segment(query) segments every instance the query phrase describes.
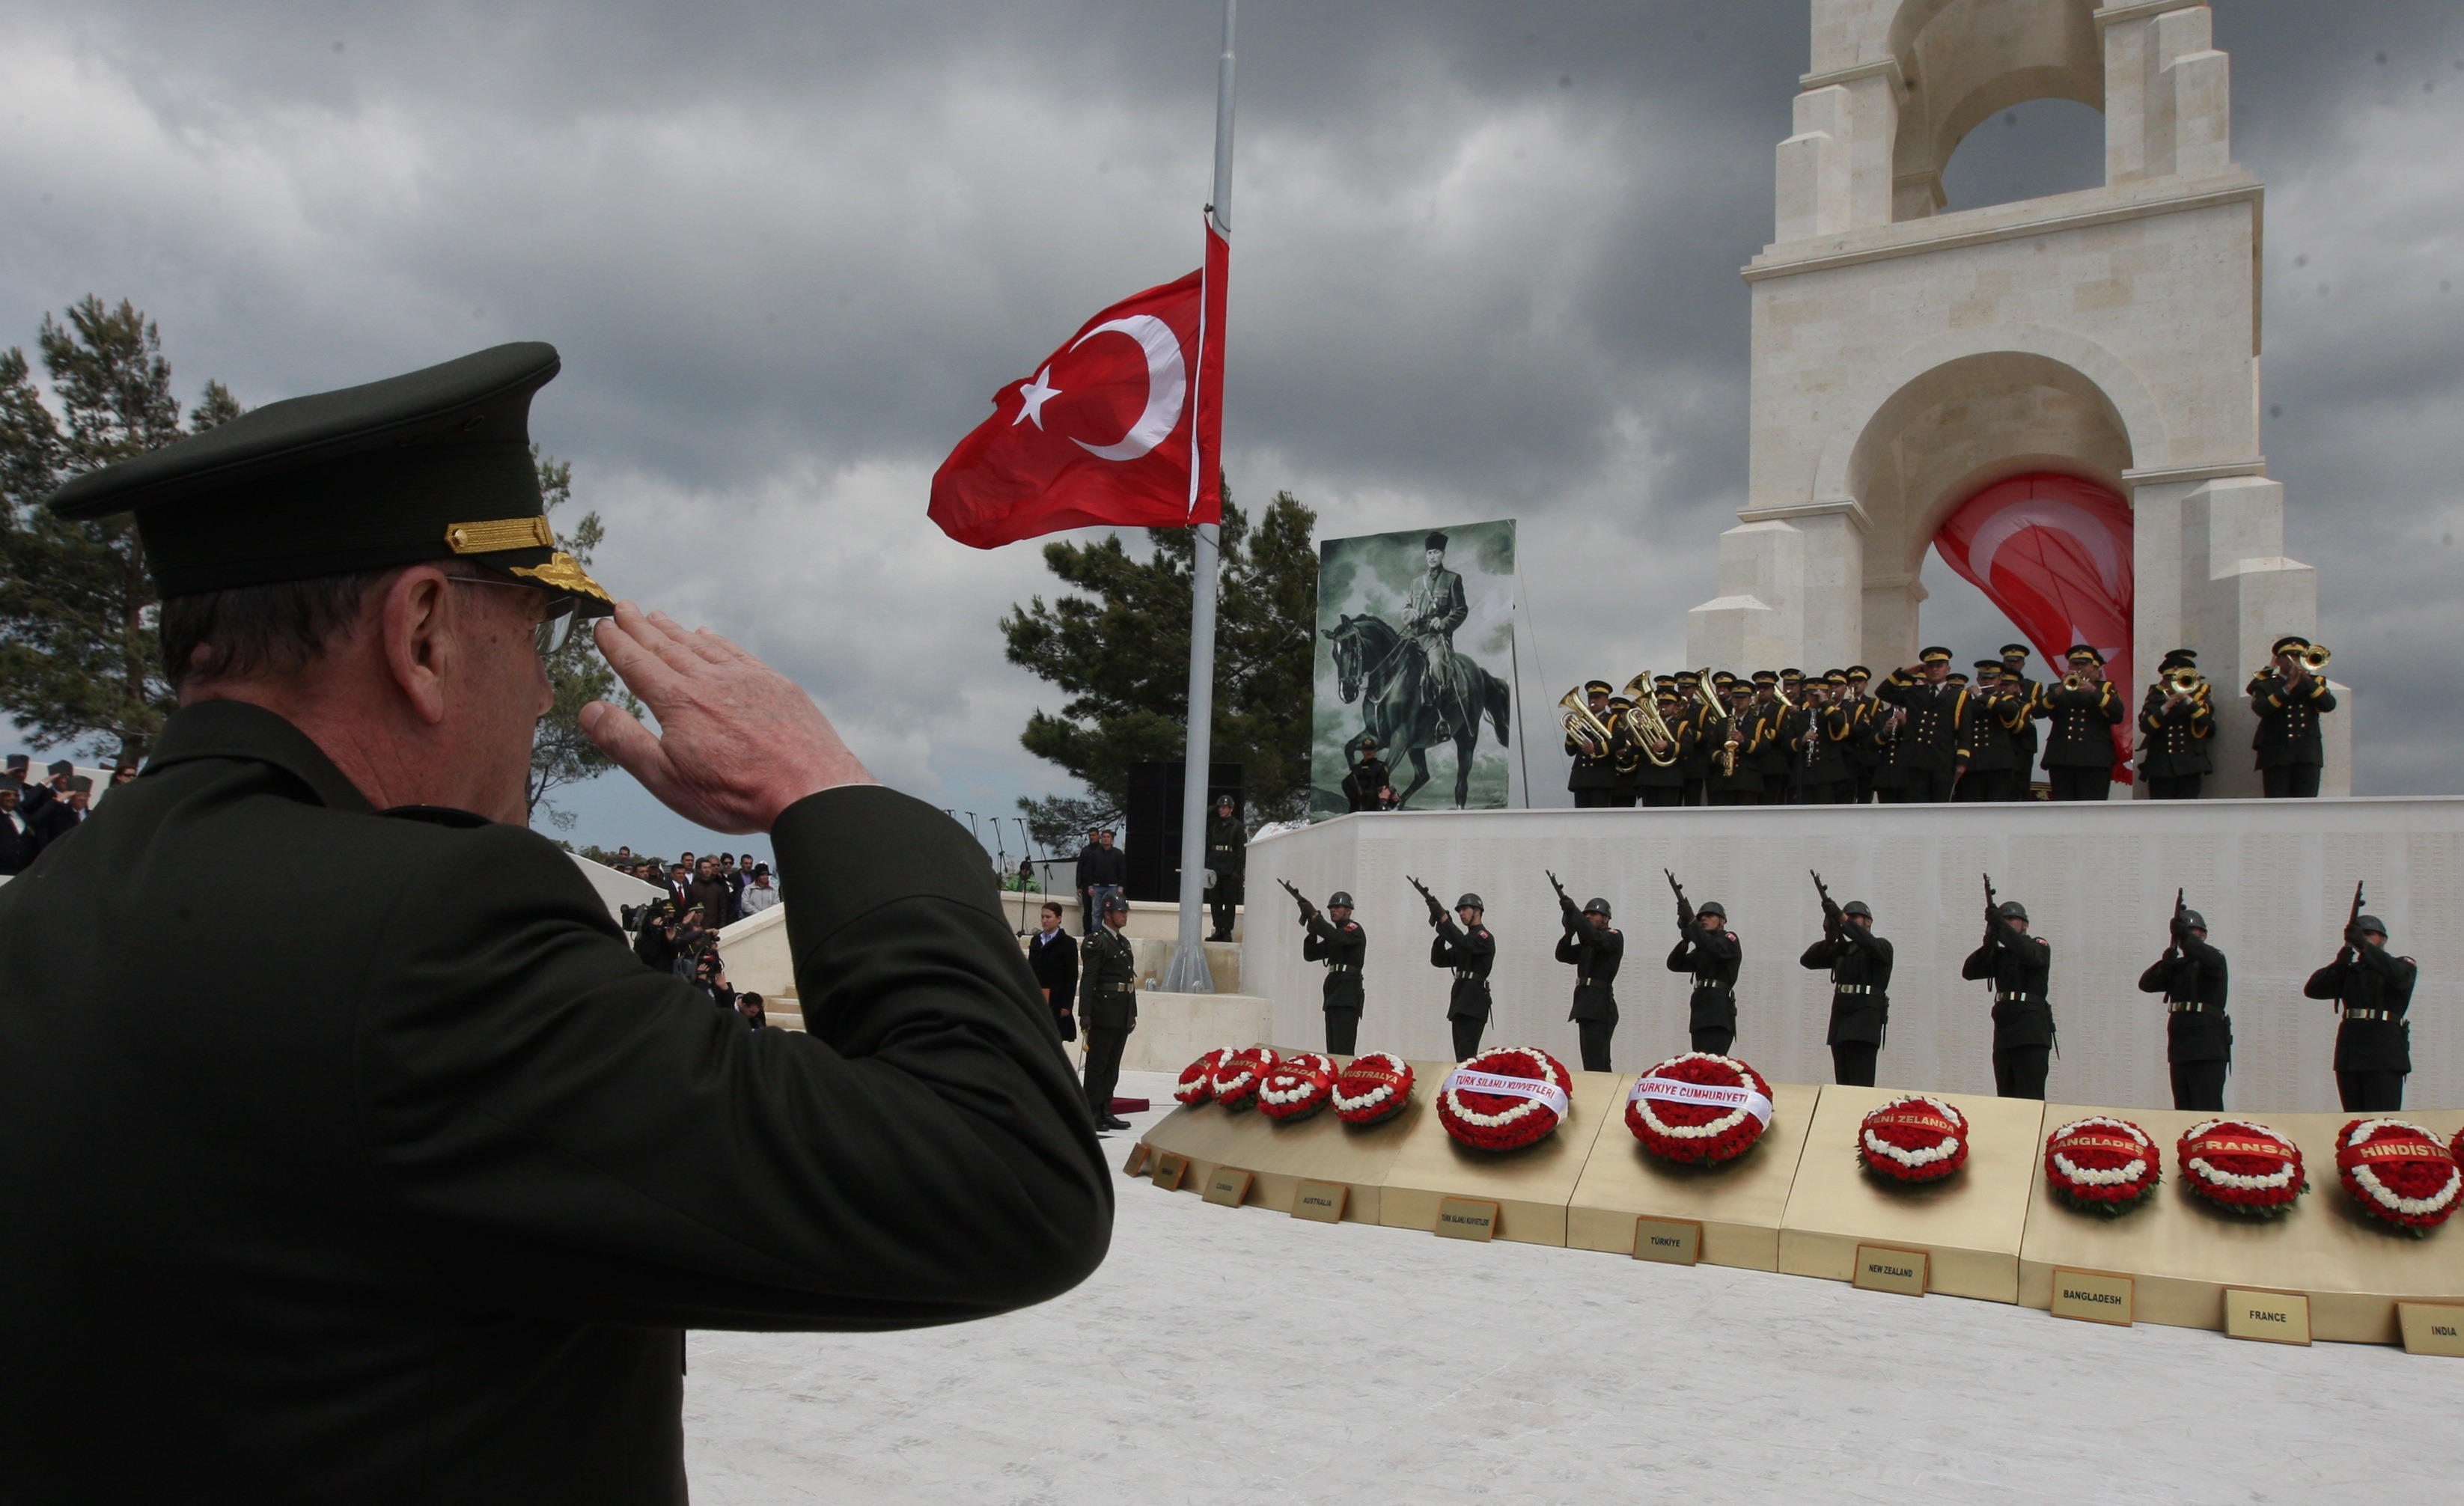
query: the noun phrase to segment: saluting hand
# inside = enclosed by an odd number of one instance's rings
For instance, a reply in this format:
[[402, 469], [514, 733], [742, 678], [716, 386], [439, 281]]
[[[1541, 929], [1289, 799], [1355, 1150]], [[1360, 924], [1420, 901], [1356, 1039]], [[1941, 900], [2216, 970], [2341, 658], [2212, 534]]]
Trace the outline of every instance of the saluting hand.
[[627, 600], [595, 627], [597, 644], [611, 667], [656, 719], [661, 731], [655, 736], [624, 710], [602, 700], [583, 706], [579, 719], [593, 742], [671, 809], [701, 826], [726, 833], [767, 831], [788, 806], [816, 791], [842, 786], [877, 784], [807, 695], [797, 685], [735, 644], [705, 628], [689, 631], [662, 612], [647, 613]]

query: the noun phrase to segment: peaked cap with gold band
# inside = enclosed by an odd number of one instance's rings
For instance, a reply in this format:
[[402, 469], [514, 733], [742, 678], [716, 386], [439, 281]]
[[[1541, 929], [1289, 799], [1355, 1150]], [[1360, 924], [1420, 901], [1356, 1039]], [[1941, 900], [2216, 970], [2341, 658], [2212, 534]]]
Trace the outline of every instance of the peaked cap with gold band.
[[268, 404], [200, 434], [73, 479], [48, 498], [55, 515], [76, 521], [132, 512], [160, 594], [171, 597], [458, 558], [494, 567], [569, 599], [585, 617], [612, 611], [609, 595], [557, 543], [545, 514], [526, 425], [532, 396], [561, 369], [553, 345], [518, 342], [366, 385]]

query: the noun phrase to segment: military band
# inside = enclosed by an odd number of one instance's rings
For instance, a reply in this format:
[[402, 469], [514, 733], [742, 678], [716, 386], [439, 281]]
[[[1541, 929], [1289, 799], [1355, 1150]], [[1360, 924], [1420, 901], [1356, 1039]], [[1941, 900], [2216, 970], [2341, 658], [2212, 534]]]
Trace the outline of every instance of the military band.
[[1559, 703], [1565, 714], [1565, 751], [1573, 761], [1567, 786], [1578, 808], [1606, 808], [1612, 804], [1617, 784], [1615, 732], [1609, 723], [1613, 688], [1607, 681], [1595, 679], [1581, 687], [1579, 697], [1572, 692]]
[[2032, 715], [2047, 720], [2044, 764], [2051, 786], [2051, 798], [2057, 801], [2102, 800], [2109, 798], [2117, 753], [2110, 729], [2124, 720], [2128, 713], [2119, 692], [2104, 675], [2104, 655], [2093, 646], [2080, 644], [2067, 650], [2068, 671], [2060, 681], [2039, 692]]
[[2321, 674], [2329, 659], [2328, 652], [2295, 634], [2275, 641], [2271, 665], [2253, 677], [2248, 689], [2251, 707], [2258, 722], [2252, 742], [2265, 795], [2270, 798], [2312, 798], [2319, 793], [2324, 757], [2320, 717], [2337, 710], [2338, 701]]
[[2208, 683], [2197, 671], [2195, 651], [2177, 648], [2165, 656], [2157, 679], [2146, 691], [2137, 721], [2143, 740], [2139, 770], [2151, 799], [2181, 800], [2197, 798], [2204, 776], [2211, 771], [2210, 749], [2215, 728]]

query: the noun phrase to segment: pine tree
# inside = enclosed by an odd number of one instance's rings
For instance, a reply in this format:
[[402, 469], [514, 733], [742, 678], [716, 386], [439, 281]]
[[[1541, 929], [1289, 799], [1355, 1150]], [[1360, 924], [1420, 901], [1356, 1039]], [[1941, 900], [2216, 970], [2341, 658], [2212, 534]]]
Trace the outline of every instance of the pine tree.
[[[624, 691], [582, 624], [545, 665], [555, 699], [537, 724], [527, 789], [527, 811], [534, 824], [543, 815], [557, 830], [570, 830], [577, 818], [546, 800], [550, 791], [591, 779], [614, 765], [580, 727], [579, 711], [592, 700], [605, 699], [639, 717], [642, 708], [629, 692]], [[551, 517], [571, 498], [571, 463], [544, 456], [534, 443], [532, 454], [539, 478], [545, 512]], [[559, 546], [587, 567], [605, 532], [598, 512], [585, 512], [568, 532], [559, 532]]]

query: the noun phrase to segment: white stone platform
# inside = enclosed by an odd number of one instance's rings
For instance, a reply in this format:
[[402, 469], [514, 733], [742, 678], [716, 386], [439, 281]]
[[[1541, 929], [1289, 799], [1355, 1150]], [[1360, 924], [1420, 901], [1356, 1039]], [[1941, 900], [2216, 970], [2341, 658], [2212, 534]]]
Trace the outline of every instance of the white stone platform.
[[[1627, 1500], [2062, 1503], [2440, 1502], [2453, 1499], [2452, 1362], [2372, 1346], [2275, 1347], [2173, 1327], [2107, 1328], [1994, 1303], [1885, 1296], [1785, 1275], [1502, 1243], [1479, 1246], [1356, 1224], [1308, 1226], [1254, 1208], [1229, 1210], [1122, 1178], [1113, 1251], [1088, 1283], [1053, 1303], [982, 1323], [883, 1335], [693, 1334], [685, 1408], [691, 1490], [698, 1503], [1167, 1502], [1235, 1506], [1291, 1496], [1421, 1503], [1562, 1503]], [[1166, 1078], [1131, 1074], [1122, 1092], [1170, 1105]], [[1116, 1165], [1135, 1134], [1108, 1141]]]
[[[1349, 889], [1370, 938], [1360, 1050], [1451, 1059], [1444, 975], [1428, 964], [1430, 925], [1408, 874], [1446, 896], [1479, 891], [1500, 943], [1490, 1044], [1534, 1043], [1574, 1061], [1571, 970], [1550, 955], [1562, 928], [1544, 870], [1554, 869], [1576, 901], [1606, 896], [1628, 941], [1614, 1064], [1632, 1071], [1686, 1049], [1685, 979], [1663, 968], [1678, 933], [1662, 867], [1674, 868], [1694, 900], [1722, 900], [1745, 944], [1736, 1052], [1774, 1081], [1828, 1082], [1826, 975], [1797, 965], [1821, 920], [1808, 868], [1820, 869], [1837, 899], [1865, 898], [1898, 953], [1882, 1085], [1972, 1093], [1991, 1091], [1990, 998], [1958, 971], [1981, 935], [1982, 873], [1991, 872], [2003, 898], [2022, 900], [2056, 956], [2051, 993], [2062, 1039], [2048, 1089], [2057, 1101], [2169, 1107], [2163, 1004], [2135, 985], [2163, 950], [2177, 885], [2229, 956], [2238, 1055], [2225, 1101], [2237, 1110], [2331, 1111], [2339, 1105], [2330, 1067], [2337, 1017], [2328, 1004], [2300, 997], [2302, 982], [2335, 954], [2356, 877], [2369, 882], [2368, 908], [2391, 924], [2394, 949], [2419, 961], [2408, 1105], [2464, 1105], [2464, 797], [2313, 800], [1375, 813], [1347, 816], [1261, 839], [1249, 849], [1253, 893], [1285, 877], [1314, 897]], [[1244, 987], [1275, 1000], [1273, 1039], [1301, 1045], [1321, 1039], [1321, 967], [1302, 961], [1297, 925], [1264, 932], [1244, 948]]]

